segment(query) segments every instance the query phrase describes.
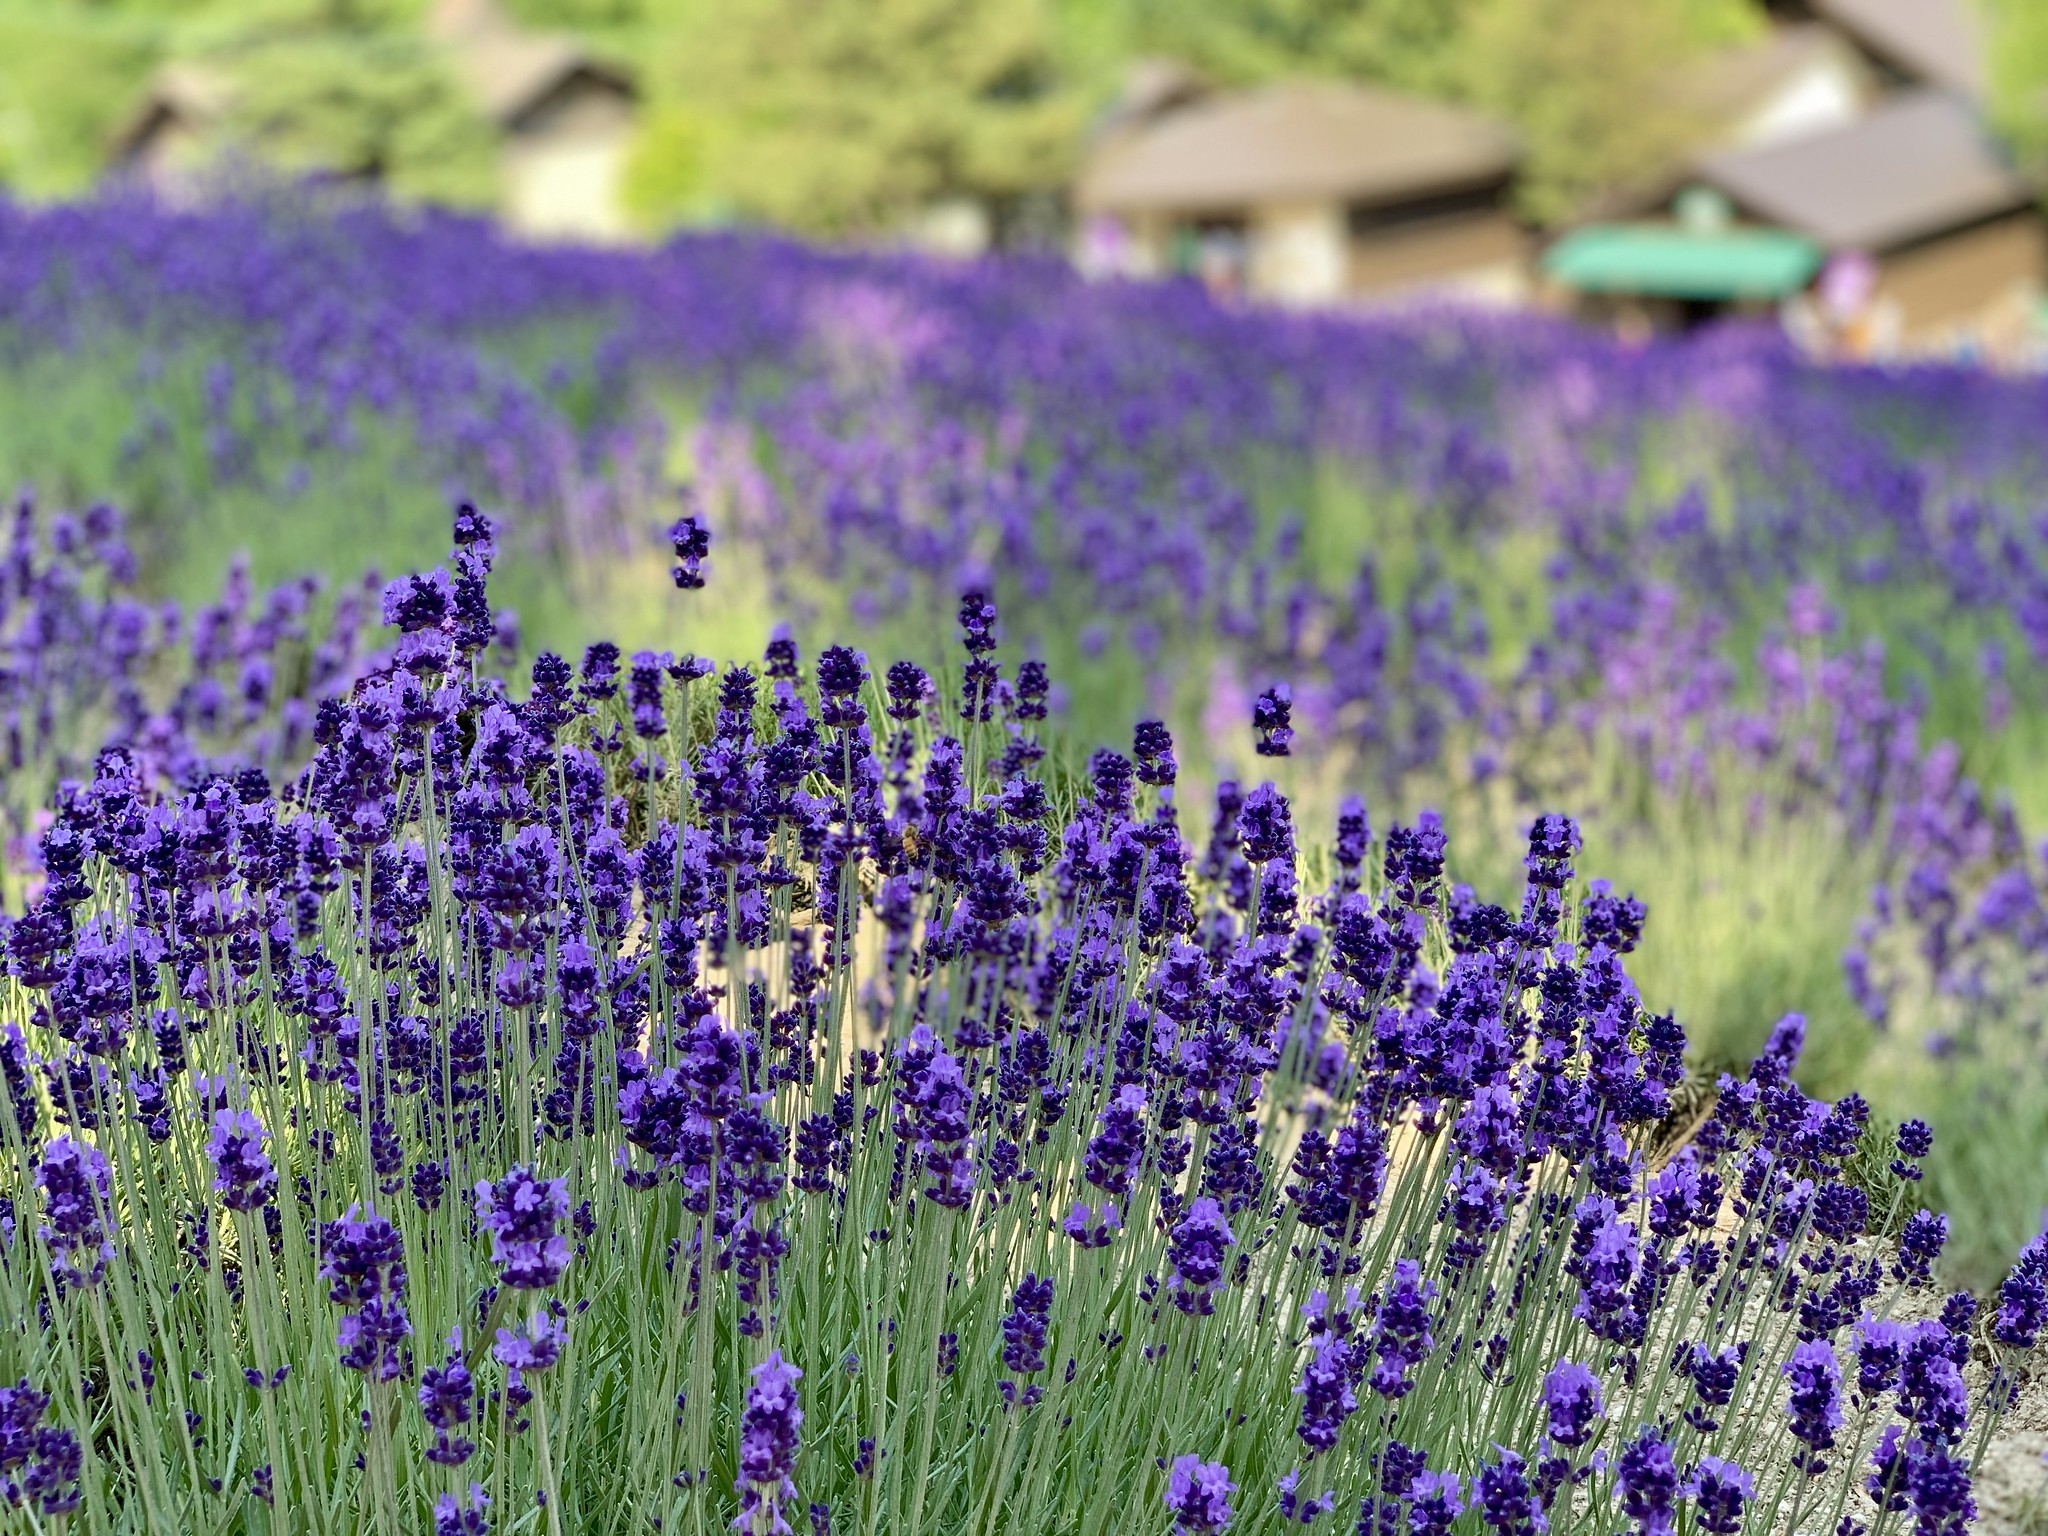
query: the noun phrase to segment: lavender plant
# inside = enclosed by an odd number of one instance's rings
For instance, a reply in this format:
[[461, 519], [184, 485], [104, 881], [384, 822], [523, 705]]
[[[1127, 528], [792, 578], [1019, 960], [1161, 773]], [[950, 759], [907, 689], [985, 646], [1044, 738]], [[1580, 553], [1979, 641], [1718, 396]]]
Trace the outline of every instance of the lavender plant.
[[[1333, 847], [1306, 846], [1277, 784], [1223, 785], [1205, 827], [1183, 825], [1173, 736], [1155, 720], [1078, 768], [1043, 730], [1043, 670], [1004, 663], [996, 605], [967, 595], [958, 672], [773, 641], [760, 668], [594, 645], [577, 665], [543, 654], [523, 698], [488, 670], [493, 529], [465, 507], [447, 566], [388, 587], [389, 658], [319, 707], [304, 771], [165, 780], [119, 745], [55, 793], [40, 895], [7, 926], [0, 1288], [0, 1499], [38, 1530], [712, 1532], [1274, 1531], [1296, 1525], [1362, 1532], [1954, 1531], [1972, 1520], [1971, 1477], [2038, 1341], [2048, 1260], [2029, 1249], [1984, 1331], [1971, 1298], [1930, 1293], [1945, 1223], [1905, 1214], [1907, 1181], [1851, 1177], [1871, 1127], [1863, 1100], [1814, 1101], [1792, 1082], [1804, 1035], [1796, 1016], [1704, 1107], [1686, 1090], [1682, 1028], [1645, 1008], [1626, 968], [1646, 921], [1640, 904], [1579, 876], [1579, 827], [1545, 815], [1529, 831], [1520, 902], [1503, 908], [1446, 879], [1447, 832], [1432, 814], [1373, 837], [1363, 803], [1346, 803]], [[1289, 697], [1273, 693], [1238, 726], [1289, 771]], [[696, 525], [677, 527], [678, 585], [700, 581], [708, 547]], [[1927, 1140], [1911, 1127], [1897, 1137], [1909, 1173]]]
[[362, 651], [371, 592], [347, 589], [329, 603], [318, 578], [302, 577], [258, 594], [239, 559], [230, 569], [217, 600], [192, 611], [146, 598], [119, 513], [101, 504], [80, 515], [41, 516], [25, 496], [13, 510], [0, 592], [0, 824], [6, 841], [0, 879], [14, 896], [23, 877], [71, 878], [83, 851], [63, 835], [35, 855], [35, 825], [59, 779], [85, 771], [103, 746], [123, 746], [144, 782], [193, 786], [240, 769], [295, 769], [311, 749], [316, 705], [343, 691], [375, 659]]

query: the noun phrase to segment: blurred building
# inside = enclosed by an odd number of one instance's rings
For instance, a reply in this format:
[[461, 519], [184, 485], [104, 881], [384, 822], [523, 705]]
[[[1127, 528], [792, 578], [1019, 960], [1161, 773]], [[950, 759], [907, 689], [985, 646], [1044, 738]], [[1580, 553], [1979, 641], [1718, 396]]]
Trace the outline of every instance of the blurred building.
[[[489, 0], [440, 0], [429, 18], [428, 35], [445, 56], [451, 76], [494, 131], [499, 145], [500, 213], [510, 227], [533, 238], [622, 239], [630, 231], [621, 200], [622, 176], [636, 121], [636, 89], [630, 76], [566, 36], [528, 32], [516, 26]], [[180, 195], [220, 150], [236, 101], [235, 77], [223, 63], [179, 62], [161, 68], [112, 140], [109, 168], [171, 195]], [[235, 148], [262, 153], [260, 144]]]
[[1754, 147], [1849, 124], [1874, 105], [1884, 88], [1878, 73], [1861, 51], [1832, 27], [1808, 22], [1774, 27], [1757, 40], [1723, 49], [1704, 60], [1680, 82], [1687, 108], [1714, 147]]
[[623, 239], [630, 232], [622, 201], [623, 173], [636, 122], [637, 94], [633, 80], [616, 66], [593, 55], [570, 36], [528, 32], [511, 22], [491, 0], [438, 0], [429, 22], [429, 34], [446, 48], [452, 68], [501, 137], [502, 215], [511, 227], [534, 238]]
[[1857, 354], [1992, 345], [2027, 326], [2048, 263], [2048, 238], [2032, 191], [2011, 167], [1983, 118], [1986, 65], [1981, 21], [1965, 0], [1789, 0], [1771, 5], [1779, 26], [1765, 39], [1708, 61], [1692, 83], [1712, 125], [1688, 164], [1643, 202], [1643, 218], [1572, 229], [1543, 253], [1543, 276], [1584, 315], [1632, 326], [1683, 324], [1732, 310], [1779, 311], [1803, 337], [1829, 352]]
[[1513, 136], [1495, 121], [1466, 110], [1372, 87], [1298, 81], [1242, 93], [1208, 93], [1185, 74], [1151, 65], [1098, 133], [1074, 192], [1084, 267], [1124, 275], [1199, 274], [1212, 288], [1300, 304], [1423, 289], [1506, 298], [1522, 292], [1527, 244], [1506, 199], [1518, 158]]
[[210, 157], [216, 145], [215, 132], [231, 107], [234, 96], [233, 83], [223, 71], [196, 63], [185, 62], [166, 65], [154, 74], [143, 98], [117, 128], [111, 145], [110, 169], [168, 193]]
[[1767, 9], [1780, 24], [1818, 23], [1831, 29], [1858, 50], [1888, 88], [1931, 86], [1980, 103], [1988, 89], [1988, 41], [1982, 16], [1971, 0], [1767, 0]]

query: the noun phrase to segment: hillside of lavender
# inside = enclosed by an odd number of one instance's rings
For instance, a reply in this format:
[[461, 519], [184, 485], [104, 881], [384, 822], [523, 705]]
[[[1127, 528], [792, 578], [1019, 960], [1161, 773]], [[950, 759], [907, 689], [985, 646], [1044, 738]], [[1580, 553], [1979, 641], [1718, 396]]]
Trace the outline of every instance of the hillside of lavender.
[[1219, 308], [1192, 287], [1091, 285], [1050, 264], [950, 265], [723, 235], [638, 253], [521, 249], [478, 225], [293, 190], [182, 211], [126, 200], [0, 214], [0, 476], [21, 487], [0, 560], [0, 908], [0, 1505], [38, 1532], [979, 1532], [1920, 1533], [2029, 1529], [2046, 1506], [2006, 1452], [2048, 1422], [2033, 1355], [2048, 1316], [2048, 1104], [2040, 1030], [2048, 524], [2036, 511], [2042, 386], [1959, 371], [1816, 372], [1765, 333], [1731, 330], [1629, 350], [1531, 316], [1308, 317]]
[[[1075, 763], [1146, 715], [1175, 724], [1191, 780], [1211, 786], [1246, 767], [1239, 723], [1264, 688], [1286, 686], [1301, 743], [1287, 787], [1324, 813], [1358, 790], [1381, 816], [1435, 809], [1458, 834], [1459, 876], [1485, 891], [1513, 878], [1530, 817], [1560, 807], [1580, 818], [1608, 876], [1660, 914], [1636, 962], [1651, 1000], [1684, 1018], [1704, 1073], [1746, 1060], [1787, 1008], [1808, 1018], [1807, 1084], [1958, 1124], [2001, 1123], [1998, 1147], [1948, 1144], [1929, 1172], [1940, 1203], [1973, 1219], [1958, 1261], [1981, 1284], [2036, 1230], [2048, 1199], [2048, 1100], [2023, 1089], [2039, 1063], [2044, 701], [2036, 664], [2048, 648], [2048, 532], [2037, 491], [2045, 386], [1952, 369], [1811, 371], [1765, 332], [1726, 331], [1629, 350], [1539, 318], [1449, 313], [1358, 320], [1226, 311], [1189, 286], [1086, 285], [1051, 264], [951, 265], [736, 237], [686, 239], [654, 254], [518, 249], [477, 224], [275, 194], [188, 214], [121, 200], [0, 217], [0, 477], [76, 518], [55, 611], [46, 593], [10, 619], [12, 871], [33, 864], [27, 836], [53, 784], [111, 736], [145, 737], [171, 773], [230, 746], [284, 768], [309, 752], [311, 709], [370, 661], [376, 572], [432, 564], [452, 497], [476, 496], [505, 523], [506, 665], [591, 642], [755, 656], [781, 623], [805, 643], [854, 634], [877, 651], [942, 661], [953, 600], [975, 585], [997, 598], [1023, 651], [1051, 667], [1058, 734]], [[682, 493], [726, 542], [724, 577], [690, 613], [674, 610], [659, 537]], [[132, 560], [96, 555], [117, 517]]]

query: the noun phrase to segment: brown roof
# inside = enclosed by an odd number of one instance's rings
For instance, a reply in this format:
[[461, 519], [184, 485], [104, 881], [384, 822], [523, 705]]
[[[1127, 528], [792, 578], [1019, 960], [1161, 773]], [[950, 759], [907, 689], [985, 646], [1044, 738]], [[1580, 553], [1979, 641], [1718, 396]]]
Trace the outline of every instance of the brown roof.
[[1685, 68], [1676, 84], [1716, 132], [1734, 129], [1749, 115], [1768, 106], [1778, 93], [1796, 84], [1811, 71], [1833, 66], [1841, 69], [1864, 101], [1876, 93], [1870, 64], [1838, 31], [1820, 24], [1804, 23], [1774, 27], [1757, 39], [1716, 50]]
[[1844, 30], [1872, 54], [1911, 79], [1980, 98], [1986, 93], [1988, 82], [1987, 42], [1981, 18], [1969, 0], [1812, 0], [1815, 12]]
[[1998, 156], [1970, 107], [1942, 92], [1919, 90], [1900, 93], [1849, 126], [1762, 147], [1710, 155], [1697, 165], [1698, 178], [1726, 193], [1744, 212], [1808, 236], [1827, 246], [1881, 251], [2031, 203], [2031, 192]]
[[1296, 82], [1199, 102], [1114, 137], [1091, 158], [1076, 189], [1077, 202], [1086, 210], [1117, 212], [1217, 211], [1288, 201], [1382, 202], [1481, 184], [1508, 175], [1517, 160], [1514, 138], [1492, 120], [1461, 109], [1370, 87]]
[[196, 127], [208, 126], [226, 113], [235, 95], [232, 83], [224, 73], [199, 63], [179, 62], [163, 65], [152, 77], [143, 98], [119, 122], [111, 137], [111, 152], [118, 161], [139, 154], [152, 136], [162, 129], [181, 123]]
[[1136, 60], [1127, 68], [1120, 91], [1096, 120], [1093, 131], [1098, 141], [1117, 133], [1125, 132], [1170, 112], [1187, 107], [1210, 93], [1209, 83], [1194, 69], [1174, 59], [1148, 57]]
[[567, 81], [583, 74], [625, 94], [632, 93], [632, 84], [621, 72], [593, 58], [578, 42], [560, 35], [527, 33], [508, 28], [488, 27], [448, 40], [450, 62], [485, 112], [496, 122], [510, 127]]

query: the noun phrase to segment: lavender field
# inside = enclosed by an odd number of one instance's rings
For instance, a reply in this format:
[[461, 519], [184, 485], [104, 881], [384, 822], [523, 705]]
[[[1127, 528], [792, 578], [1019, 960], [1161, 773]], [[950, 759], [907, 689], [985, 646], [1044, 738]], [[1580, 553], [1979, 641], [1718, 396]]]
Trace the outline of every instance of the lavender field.
[[24, 491], [1, 569], [8, 975], [1, 997], [0, 1502], [36, 1531], [838, 1532], [1889, 1533], [2031, 1528], [2048, 1506], [1999, 1449], [2039, 1418], [2029, 1363], [2048, 1309], [2048, 1083], [2043, 1068], [2048, 610], [2047, 386], [1950, 369], [1816, 372], [1761, 330], [1623, 349], [1545, 319], [1444, 312], [1356, 320], [1219, 309], [1190, 286], [1089, 285], [1051, 264], [956, 266], [719, 236], [641, 254], [521, 249], [468, 222], [318, 204], [296, 193], [185, 214], [124, 200], [0, 216], [0, 478]]

